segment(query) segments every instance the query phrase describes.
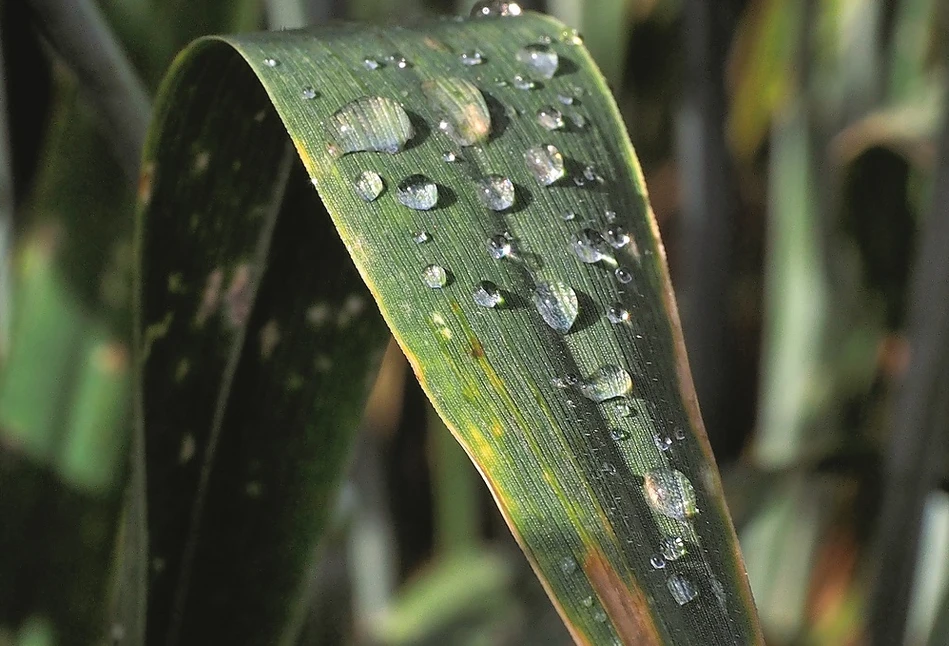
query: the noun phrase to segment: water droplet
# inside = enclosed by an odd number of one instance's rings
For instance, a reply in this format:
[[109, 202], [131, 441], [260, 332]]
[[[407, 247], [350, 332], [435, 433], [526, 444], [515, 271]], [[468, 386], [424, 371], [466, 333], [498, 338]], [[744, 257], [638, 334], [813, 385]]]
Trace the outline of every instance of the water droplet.
[[476, 50], [462, 52], [460, 56], [461, 63], [466, 66], [482, 65], [486, 60], [481, 52]]
[[301, 95], [303, 99], [307, 100], [311, 100], [316, 98], [319, 94], [311, 87], [307, 87], [302, 90]]
[[583, 41], [581, 36], [576, 28], [566, 28], [561, 32], [560, 37], [561, 42], [571, 45], [580, 45]]
[[523, 90], [532, 90], [537, 88], [537, 83], [532, 80], [526, 78], [521, 75], [515, 75], [512, 80], [512, 84], [516, 89]]
[[453, 77], [442, 77], [422, 82], [421, 90], [435, 113], [441, 117], [439, 128], [449, 136], [459, 146], [471, 146], [486, 141], [491, 131], [491, 117], [483, 95], [475, 85], [464, 79]]
[[575, 219], [576, 215], [573, 211], [567, 211], [562, 214], [562, 219], [565, 221], [571, 221]]
[[572, 574], [576, 571], [577, 567], [577, 563], [573, 558], [568, 556], [562, 559], [560, 565], [561, 571], [566, 575]]
[[278, 67], [280, 63], [277, 59], [268, 57], [263, 59], [263, 64], [269, 68], [273, 68]]
[[382, 67], [382, 63], [377, 60], [373, 58], [368, 57], [363, 60], [363, 65], [366, 69], [371, 71], [376, 70]]
[[664, 539], [661, 547], [661, 551], [664, 557], [670, 561], [675, 561], [685, 555], [687, 551], [686, 546], [683, 540], [680, 536], [669, 536]]
[[565, 389], [573, 387], [579, 382], [579, 378], [574, 375], [564, 375], [566, 376], [552, 378], [551, 383], [555, 388]]
[[478, 196], [481, 202], [488, 208], [495, 211], [503, 211], [509, 208], [514, 204], [515, 192], [513, 184], [509, 178], [499, 175], [488, 175], [475, 181]]
[[676, 428], [674, 432], [674, 435], [675, 439], [681, 441], [685, 439], [686, 435], [685, 431], [681, 428]]
[[502, 259], [511, 256], [513, 251], [512, 245], [509, 239], [502, 234], [498, 234], [491, 237], [487, 242], [487, 247], [492, 257], [496, 259]]
[[621, 283], [626, 284], [630, 283], [633, 279], [632, 274], [625, 268], [621, 267], [617, 267], [614, 273], [617, 279]]
[[688, 579], [683, 576], [678, 574], [673, 574], [667, 581], [667, 587], [675, 600], [680, 606], [688, 603], [698, 596], [698, 591], [692, 583]]
[[583, 174], [584, 178], [589, 182], [604, 183], [604, 178], [598, 173], [593, 165], [587, 165], [584, 169]]
[[628, 418], [634, 415], [635, 411], [629, 403], [625, 401], [618, 401], [613, 403], [612, 407], [615, 414], [620, 417]]
[[586, 127], [587, 123], [587, 119], [583, 115], [579, 113], [574, 111], [569, 113], [568, 117], [576, 129], [582, 130]]
[[385, 60], [388, 64], [393, 65], [399, 69], [406, 69], [411, 67], [411, 63], [404, 57], [398, 53], [392, 53], [385, 57]]
[[606, 613], [601, 609], [597, 609], [594, 613], [593, 618], [596, 622], [601, 623], [605, 623], [607, 619]]
[[615, 365], [604, 365], [599, 368], [587, 379], [578, 384], [579, 392], [587, 398], [599, 403], [607, 400], [625, 396], [632, 390], [633, 386], [632, 378], [627, 370]]
[[670, 468], [659, 468], [647, 472], [644, 476], [644, 489], [647, 501], [651, 507], [660, 513], [668, 517], [680, 520], [686, 520], [697, 513], [695, 494], [693, 487], [687, 476], [678, 470]]
[[460, 156], [455, 153], [450, 151], [445, 151], [442, 156], [443, 161], [447, 163], [452, 163], [456, 162], [460, 160]]
[[613, 225], [608, 227], [604, 237], [611, 246], [618, 249], [627, 245], [630, 241], [630, 236], [625, 230], [625, 229], [618, 225]]
[[503, 296], [501, 291], [495, 283], [486, 280], [478, 283], [473, 293], [473, 300], [477, 305], [488, 308], [493, 308], [503, 303]]
[[574, 103], [575, 99], [573, 96], [566, 94], [557, 94], [557, 98], [560, 103], [564, 105], [571, 105]]
[[524, 152], [524, 158], [529, 171], [541, 185], [548, 186], [563, 178], [565, 173], [563, 156], [554, 145], [543, 145], [529, 148]]
[[516, 57], [519, 62], [527, 66], [534, 72], [548, 80], [554, 77], [557, 71], [559, 64], [559, 58], [557, 52], [545, 44], [531, 44], [522, 48], [516, 53]]
[[619, 303], [612, 303], [607, 309], [607, 319], [613, 324], [624, 324], [630, 322], [630, 312]]
[[433, 289], [442, 289], [447, 283], [448, 277], [447, 272], [442, 266], [432, 264], [434, 265], [429, 265], [423, 269], [422, 274], [423, 282], [429, 287]]
[[610, 436], [612, 440], [617, 441], [622, 441], [629, 438], [629, 434], [623, 429], [614, 428], [610, 430]]
[[612, 256], [609, 252], [609, 247], [602, 235], [597, 231], [593, 229], [585, 228], [576, 235], [571, 245], [572, 250], [583, 263], [592, 264], [604, 260], [612, 260]]
[[393, 153], [400, 152], [415, 133], [407, 113], [399, 103], [390, 99], [376, 96], [370, 96], [357, 99], [347, 104], [332, 115], [327, 126], [327, 137], [332, 143], [332, 149], [338, 155], [362, 151], [371, 151]]
[[397, 187], [397, 198], [402, 205], [417, 210], [430, 210], [436, 206], [438, 199], [438, 189], [435, 183], [425, 176], [420, 174], [415, 174], [405, 178]]
[[372, 170], [368, 170], [363, 172], [354, 179], [354, 188], [356, 192], [361, 198], [367, 202], [373, 201], [381, 194], [384, 189], [384, 183], [379, 174]]
[[413, 235], [413, 239], [416, 244], [423, 244], [429, 242], [431, 238], [430, 234], [426, 231], [422, 230], [417, 232]]
[[617, 473], [617, 469], [613, 464], [608, 462], [604, 462], [601, 466], [600, 471], [605, 474], [609, 476], [615, 476]]
[[548, 326], [561, 333], [566, 334], [575, 322], [579, 312], [579, 306], [577, 296], [573, 288], [557, 281], [537, 283], [532, 298], [536, 309]]
[[658, 555], [653, 555], [650, 560], [650, 564], [653, 568], [658, 570], [666, 568], [666, 561], [662, 556]]
[[585, 596], [581, 601], [581, 605], [588, 608], [593, 606], [593, 600], [592, 596]]
[[658, 434], [654, 434], [654, 442], [656, 446], [659, 450], [664, 452], [668, 450], [672, 445], [672, 441], [669, 437]]
[[565, 125], [564, 119], [562, 113], [553, 107], [548, 106], [538, 110], [536, 114], [537, 121], [541, 126], [550, 131], [562, 129]]
[[610, 223], [615, 222], [617, 218], [616, 212], [612, 210], [604, 210], [604, 216], [607, 222]]
[[470, 17], [475, 18], [498, 17], [509, 17], [521, 15], [522, 11], [520, 6], [515, 2], [509, 2], [497, 0], [481, 0], [475, 3], [470, 13]]

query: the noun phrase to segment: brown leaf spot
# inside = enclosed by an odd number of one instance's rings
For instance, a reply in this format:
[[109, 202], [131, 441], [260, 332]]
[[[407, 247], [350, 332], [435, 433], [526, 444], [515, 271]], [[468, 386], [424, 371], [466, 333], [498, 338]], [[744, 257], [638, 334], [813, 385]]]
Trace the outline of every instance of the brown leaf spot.
[[594, 549], [585, 555], [583, 567], [622, 643], [628, 646], [659, 646], [661, 641], [649, 609], [649, 605], [642, 590], [632, 582], [626, 584], [615, 571], [601, 551]]

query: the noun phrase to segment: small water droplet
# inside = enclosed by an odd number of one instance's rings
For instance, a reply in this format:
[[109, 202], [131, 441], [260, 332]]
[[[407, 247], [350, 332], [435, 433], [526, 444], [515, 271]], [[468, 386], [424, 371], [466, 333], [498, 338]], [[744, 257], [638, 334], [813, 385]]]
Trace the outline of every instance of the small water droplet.
[[509, 2], [497, 0], [481, 0], [475, 3], [470, 13], [470, 18], [507, 17], [511, 17], [521, 15], [522, 11], [520, 6], [515, 2]]
[[411, 64], [405, 57], [398, 53], [393, 53], [386, 56], [385, 58], [385, 62], [396, 67], [399, 69], [406, 69], [412, 66]]
[[303, 99], [307, 100], [311, 100], [317, 98], [318, 94], [314, 88], [310, 87], [307, 87], [302, 90], [301, 95]]
[[580, 45], [583, 41], [581, 36], [576, 28], [566, 28], [561, 32], [560, 37], [561, 42], [571, 45]]
[[557, 94], [557, 98], [560, 103], [564, 105], [571, 105], [574, 103], [575, 99], [573, 96], [566, 94]]
[[527, 66], [535, 73], [548, 80], [554, 77], [557, 71], [559, 64], [559, 58], [557, 53], [552, 48], [545, 44], [531, 44], [522, 48], [516, 53], [516, 57], [519, 62]]
[[596, 263], [603, 260], [613, 260], [608, 245], [603, 237], [597, 230], [586, 228], [576, 234], [571, 246], [572, 249], [576, 255], [583, 263], [590, 264]]
[[450, 151], [445, 151], [442, 156], [443, 161], [447, 163], [452, 163], [456, 162], [460, 160], [460, 156], [455, 153]]
[[526, 78], [521, 75], [515, 75], [512, 80], [512, 84], [516, 89], [523, 90], [533, 90], [537, 88], [537, 83], [534, 81]]
[[502, 259], [511, 256], [513, 252], [512, 242], [507, 237], [502, 234], [497, 234], [488, 239], [487, 243], [487, 247], [492, 257], [496, 259]]
[[666, 568], [666, 561], [662, 556], [658, 555], [653, 555], [650, 560], [650, 564], [653, 568], [658, 570]]
[[611, 246], [618, 249], [628, 245], [630, 241], [630, 236], [623, 227], [614, 224], [607, 228], [604, 237]]
[[555, 388], [565, 389], [573, 387], [579, 382], [579, 378], [574, 375], [566, 375], [562, 377], [555, 377], [551, 379], [551, 383]]
[[616, 221], [617, 215], [615, 211], [609, 209], [604, 211], [604, 217], [608, 223], [612, 223]]
[[578, 388], [581, 394], [589, 399], [599, 403], [607, 400], [625, 396], [632, 390], [633, 386], [632, 378], [627, 370], [615, 365], [604, 365], [599, 368], [587, 379], [578, 383]]
[[630, 283], [633, 279], [632, 274], [625, 268], [621, 267], [617, 267], [614, 273], [617, 279], [621, 283], [626, 284]]
[[371, 71], [376, 70], [382, 67], [382, 63], [375, 59], [370, 57], [366, 57], [363, 61], [363, 65], [366, 69]]
[[597, 609], [594, 613], [593, 618], [596, 622], [601, 623], [605, 623], [607, 619], [606, 613], [601, 609]]
[[684, 541], [680, 536], [669, 536], [664, 539], [661, 547], [661, 551], [664, 557], [670, 561], [675, 561], [685, 555], [687, 551]]
[[579, 306], [576, 293], [570, 286], [555, 281], [553, 282], [541, 282], [536, 285], [532, 298], [535, 307], [547, 325], [558, 332], [566, 334], [574, 324], [579, 312]]
[[468, 51], [462, 52], [460, 56], [461, 63], [466, 66], [474, 66], [483, 64], [486, 60], [481, 52], [477, 50]]
[[617, 474], [617, 470], [614, 464], [608, 462], [604, 462], [601, 466], [600, 471], [605, 474], [609, 476], [614, 476]]
[[414, 174], [406, 178], [397, 186], [397, 200], [405, 206], [417, 210], [430, 210], [436, 206], [438, 199], [438, 189], [435, 183], [425, 176], [420, 174]]
[[647, 472], [644, 476], [644, 489], [647, 501], [652, 508], [665, 516], [680, 520], [686, 520], [697, 513], [695, 493], [691, 483], [686, 475], [676, 469], [668, 468], [659, 468]]
[[617, 441], [621, 441], [629, 438], [629, 434], [623, 429], [614, 428], [610, 430], [610, 436], [612, 440]]
[[488, 175], [475, 181], [477, 194], [481, 202], [488, 208], [495, 211], [503, 211], [509, 208], [514, 204], [515, 192], [513, 184], [509, 178], [499, 175]]
[[538, 110], [536, 114], [537, 121], [541, 126], [550, 131], [563, 129], [565, 125], [565, 121], [561, 112], [553, 107], [548, 106]]
[[379, 174], [372, 170], [368, 170], [363, 172], [354, 179], [354, 188], [356, 192], [361, 198], [367, 202], [372, 202], [381, 194], [384, 189], [384, 183]]
[[573, 558], [568, 556], [562, 559], [560, 565], [561, 571], [566, 575], [572, 574], [576, 571], [577, 567], [577, 563]]
[[442, 117], [438, 127], [455, 143], [460, 146], [471, 146], [486, 141], [491, 131], [491, 117], [485, 100], [479, 89], [469, 81], [455, 77], [441, 77], [425, 81], [421, 85], [422, 92], [435, 113]]
[[684, 430], [681, 428], [676, 428], [674, 432], [674, 436], [676, 440], [682, 441], [686, 438], [686, 434]]
[[422, 230], [417, 232], [413, 235], [413, 239], [416, 244], [424, 244], [430, 241], [431, 239], [429, 232]]
[[422, 272], [422, 278], [424, 283], [429, 287], [433, 289], [442, 289], [447, 283], [448, 277], [447, 272], [444, 268], [438, 265], [432, 264], [424, 268]]
[[477, 305], [488, 308], [494, 308], [503, 303], [503, 296], [501, 291], [495, 283], [486, 280], [478, 283], [473, 293], [473, 300]]
[[263, 64], [270, 68], [274, 68], [280, 65], [280, 63], [277, 59], [268, 57], [263, 59]]
[[575, 128], [579, 130], [583, 130], [587, 124], [587, 119], [583, 115], [578, 112], [573, 111], [569, 113], [568, 117], [572, 123]]
[[581, 605], [588, 608], [593, 606], [593, 600], [592, 596], [585, 596], [581, 601]]
[[654, 434], [654, 442], [656, 446], [659, 450], [664, 452], [668, 450], [672, 445], [672, 441], [669, 437], [658, 434]]
[[613, 324], [624, 324], [630, 322], [630, 314], [628, 310], [619, 303], [612, 303], [607, 309], [607, 319]]
[[596, 168], [592, 165], [587, 165], [584, 169], [583, 174], [584, 178], [589, 182], [604, 183], [604, 178], [597, 172]]
[[370, 96], [357, 99], [345, 105], [332, 115], [327, 126], [327, 137], [332, 143], [332, 147], [338, 155], [362, 151], [386, 152], [393, 154], [401, 151], [405, 145], [415, 134], [414, 129], [406, 112], [398, 102], [382, 97]]
[[529, 171], [542, 186], [549, 186], [563, 177], [565, 173], [563, 156], [555, 146], [549, 144], [528, 148], [523, 155]]
[[575, 219], [576, 215], [573, 211], [567, 211], [562, 214], [562, 219], [565, 221], [571, 221]]
[[667, 581], [667, 587], [675, 600], [680, 606], [688, 603], [698, 596], [698, 591], [691, 581], [679, 574], [673, 574]]

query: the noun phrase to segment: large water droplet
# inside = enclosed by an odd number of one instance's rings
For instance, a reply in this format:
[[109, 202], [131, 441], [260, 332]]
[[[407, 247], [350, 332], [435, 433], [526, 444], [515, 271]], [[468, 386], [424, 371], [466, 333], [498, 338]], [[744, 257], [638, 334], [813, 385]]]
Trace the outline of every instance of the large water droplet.
[[542, 145], [529, 148], [524, 153], [525, 161], [529, 171], [542, 186], [549, 186], [562, 178], [565, 174], [563, 157], [559, 150], [553, 145]]
[[617, 279], [621, 283], [626, 284], [630, 283], [633, 279], [631, 272], [625, 268], [621, 267], [617, 267], [614, 273]]
[[475, 3], [470, 13], [470, 17], [474, 18], [497, 17], [511, 17], [521, 15], [522, 11], [520, 6], [515, 2], [509, 2], [497, 0], [481, 0]]
[[513, 250], [511, 241], [504, 234], [498, 234], [491, 237], [487, 242], [487, 247], [492, 257], [496, 259], [502, 259], [511, 256]]
[[582, 395], [598, 403], [611, 399], [622, 397], [629, 393], [633, 387], [632, 379], [628, 371], [621, 367], [614, 365], [604, 365], [599, 368], [587, 379], [578, 383], [578, 389]]
[[545, 322], [553, 329], [561, 333], [566, 334], [575, 322], [579, 312], [579, 306], [576, 293], [570, 286], [555, 281], [538, 283], [532, 296], [535, 307]]
[[354, 188], [357, 194], [363, 199], [368, 202], [374, 201], [380, 195], [384, 189], [384, 183], [379, 174], [372, 170], [368, 170], [363, 172], [354, 179]]
[[438, 190], [436, 184], [427, 177], [420, 174], [415, 174], [405, 178], [397, 187], [397, 198], [402, 205], [417, 210], [430, 210], [436, 206], [438, 199]]
[[406, 112], [398, 102], [383, 97], [371, 96], [357, 99], [347, 104], [331, 116], [327, 125], [327, 137], [332, 143], [331, 150], [338, 155], [361, 151], [372, 151], [394, 153], [401, 151], [405, 145], [414, 135], [414, 129]]
[[503, 211], [509, 208], [513, 205], [515, 197], [515, 192], [513, 184], [509, 178], [499, 175], [488, 175], [475, 181], [478, 196], [481, 202], [488, 208], [495, 211]]
[[440, 128], [459, 146], [471, 146], [486, 141], [491, 131], [491, 119], [485, 99], [479, 89], [467, 80], [454, 77], [442, 77], [423, 82], [421, 86], [423, 93], [435, 113], [441, 117]]
[[538, 123], [547, 130], [559, 130], [564, 128], [565, 122], [562, 113], [553, 107], [548, 106], [538, 110], [536, 115]]
[[667, 581], [667, 587], [675, 600], [680, 606], [688, 603], [697, 597], [699, 593], [696, 587], [688, 579], [683, 576], [678, 574], [673, 574]]
[[613, 324], [622, 324], [630, 322], [630, 314], [628, 310], [619, 303], [612, 303], [607, 309], [607, 319]]
[[664, 539], [661, 547], [661, 551], [664, 557], [670, 561], [675, 561], [685, 555], [687, 551], [686, 546], [682, 538], [678, 536], [669, 536]]
[[486, 60], [481, 52], [477, 50], [473, 50], [471, 51], [466, 51], [461, 53], [460, 58], [462, 64], [466, 66], [482, 65]]
[[516, 57], [519, 62], [528, 66], [531, 70], [544, 78], [549, 80], [556, 74], [559, 63], [559, 58], [557, 52], [545, 44], [531, 44], [524, 47], [517, 52]]
[[602, 260], [612, 260], [612, 256], [609, 250], [609, 247], [602, 235], [598, 231], [589, 228], [585, 228], [577, 234], [571, 244], [571, 248], [580, 260], [585, 263], [590, 264], [596, 263]]
[[503, 303], [502, 292], [495, 283], [486, 280], [478, 283], [473, 293], [473, 299], [476, 304], [488, 308], [494, 308]]
[[442, 289], [447, 283], [448, 276], [446, 271], [443, 267], [433, 264], [424, 268], [422, 272], [422, 278], [424, 283], [429, 287], [433, 289]]
[[668, 517], [680, 520], [686, 520], [697, 513], [695, 493], [691, 483], [686, 475], [676, 469], [668, 468], [659, 468], [647, 472], [644, 476], [644, 489], [647, 501], [651, 507], [660, 513]]

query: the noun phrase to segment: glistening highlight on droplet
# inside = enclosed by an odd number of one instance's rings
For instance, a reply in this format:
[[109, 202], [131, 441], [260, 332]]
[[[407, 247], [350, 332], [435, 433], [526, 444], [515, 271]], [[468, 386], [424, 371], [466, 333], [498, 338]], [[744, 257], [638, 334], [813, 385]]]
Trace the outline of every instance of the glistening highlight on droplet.
[[392, 154], [400, 152], [415, 133], [408, 115], [400, 103], [384, 97], [369, 96], [357, 99], [345, 105], [332, 115], [327, 123], [326, 130], [327, 138], [330, 142], [330, 153], [336, 156], [363, 151], [385, 152]]

